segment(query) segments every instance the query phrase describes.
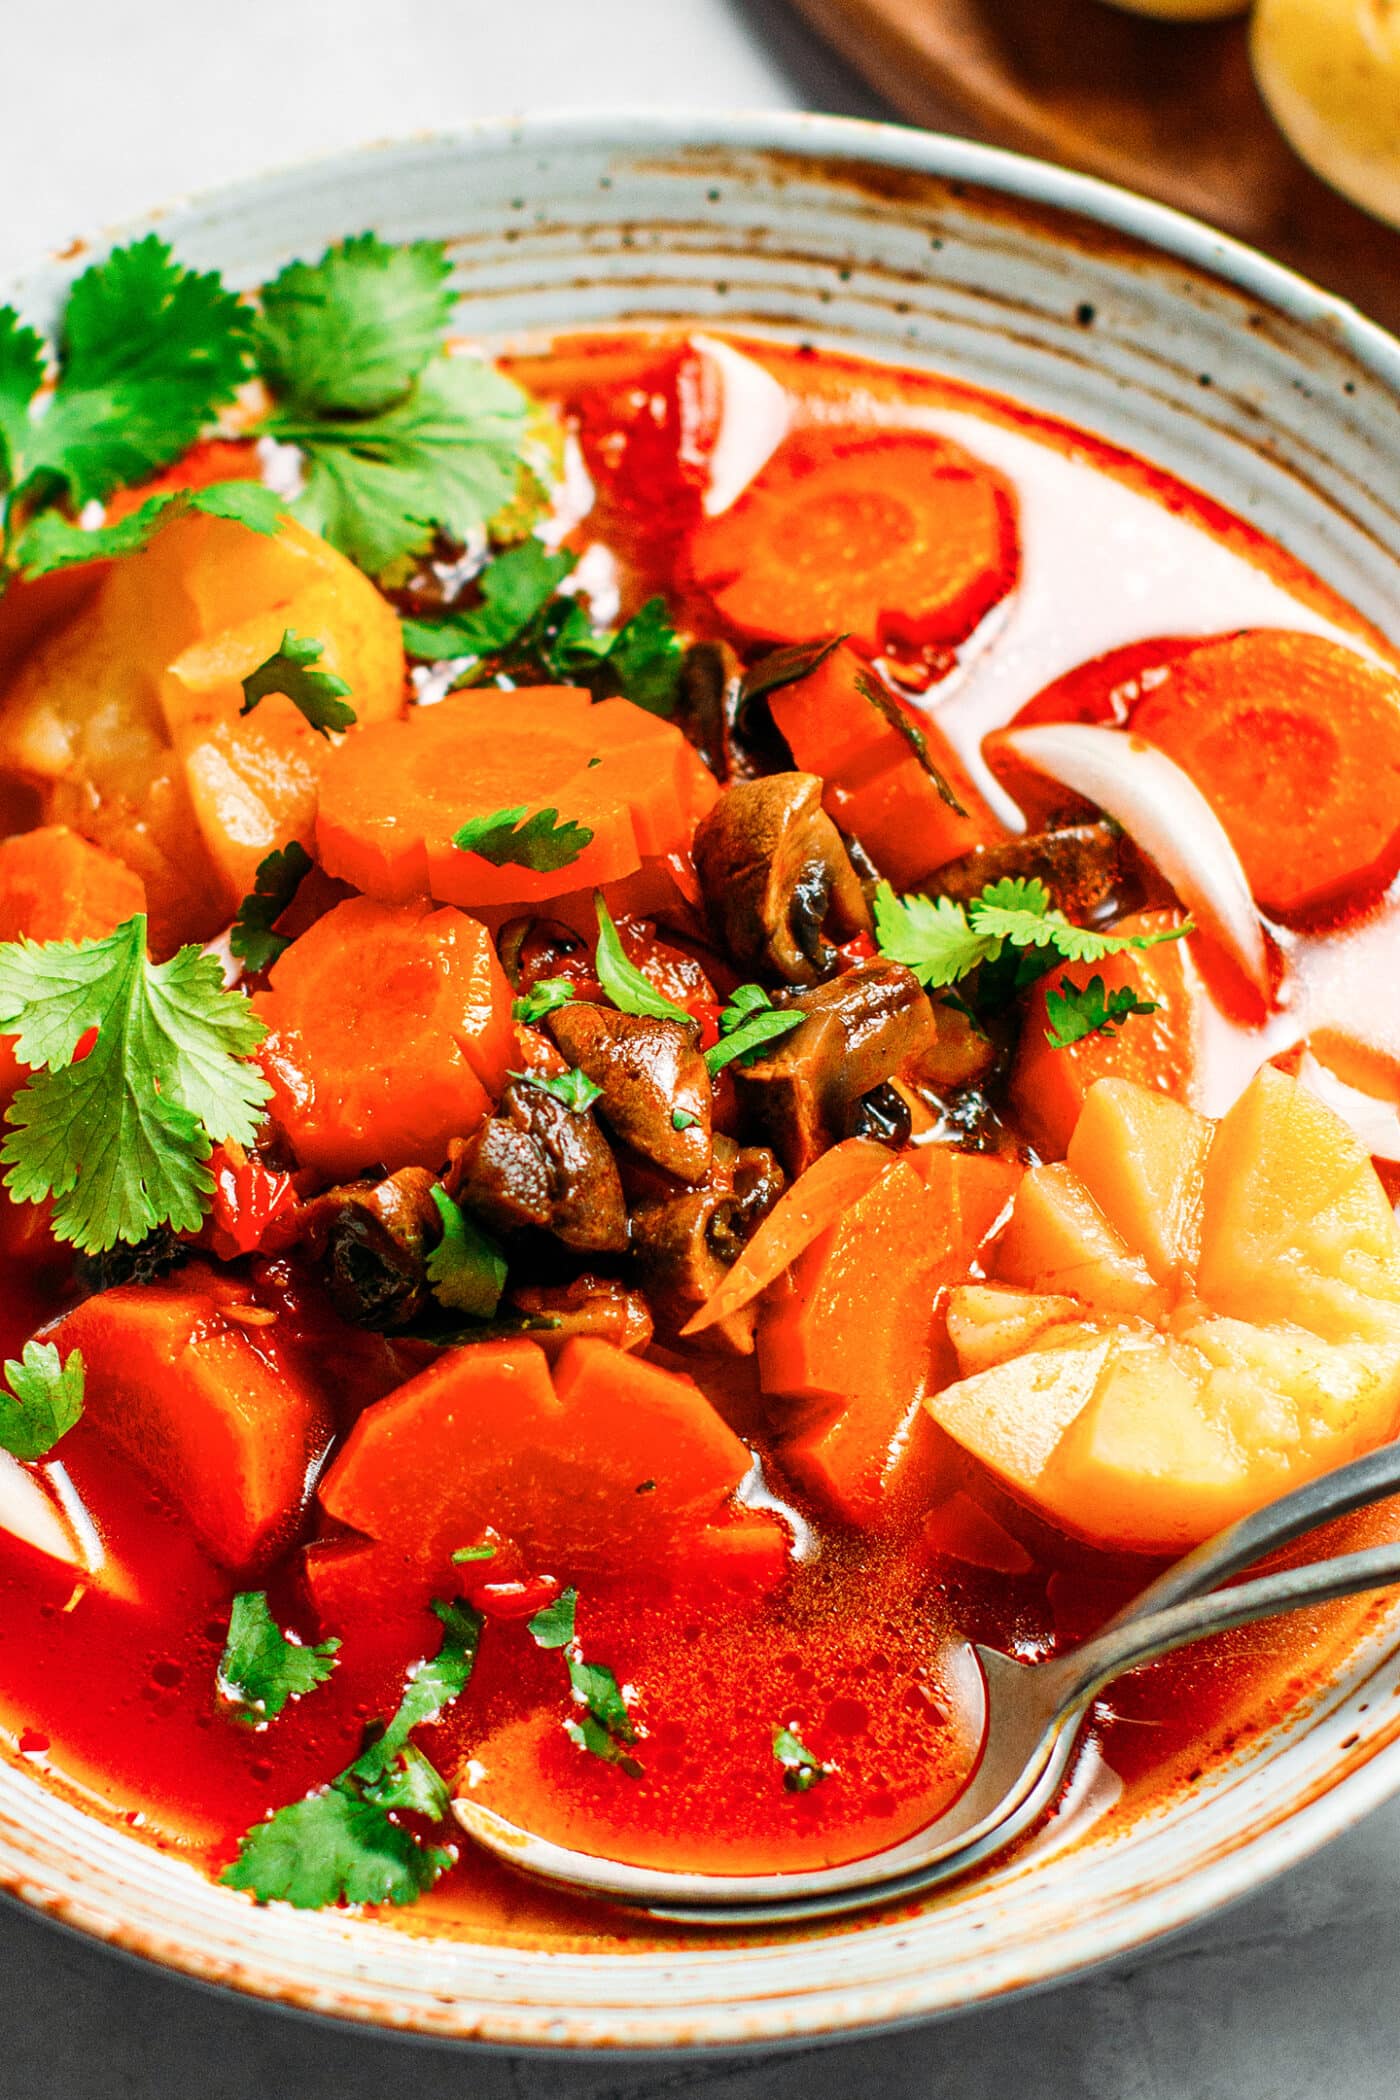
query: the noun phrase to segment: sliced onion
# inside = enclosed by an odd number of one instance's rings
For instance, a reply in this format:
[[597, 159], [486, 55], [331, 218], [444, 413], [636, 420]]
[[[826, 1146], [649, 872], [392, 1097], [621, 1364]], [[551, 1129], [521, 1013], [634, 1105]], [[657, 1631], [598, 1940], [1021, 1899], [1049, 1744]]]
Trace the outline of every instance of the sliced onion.
[[769, 459], [789, 430], [793, 408], [786, 390], [764, 367], [721, 340], [698, 334], [691, 338], [692, 346], [716, 366], [722, 391], [719, 430], [709, 459], [709, 481], [702, 503], [706, 515], [717, 515], [730, 508]]
[[47, 1557], [83, 1572], [89, 1572], [89, 1556], [61, 1502], [42, 1475], [32, 1472], [8, 1453], [0, 1450], [0, 1529], [19, 1539]]
[[1267, 997], [1269, 989], [1268, 957], [1261, 924], [1239, 857], [1213, 809], [1188, 775], [1159, 749], [1126, 732], [1082, 723], [1040, 725], [1008, 733], [1002, 740], [1022, 761], [1087, 799], [1113, 818], [1160, 870], [1197, 923], [1232, 956], [1251, 983]]
[[1396, 1104], [1353, 1087], [1316, 1058], [1311, 1051], [1305, 1050], [1297, 1064], [1296, 1079], [1348, 1125], [1369, 1155], [1389, 1162], [1400, 1163], [1400, 1110]]

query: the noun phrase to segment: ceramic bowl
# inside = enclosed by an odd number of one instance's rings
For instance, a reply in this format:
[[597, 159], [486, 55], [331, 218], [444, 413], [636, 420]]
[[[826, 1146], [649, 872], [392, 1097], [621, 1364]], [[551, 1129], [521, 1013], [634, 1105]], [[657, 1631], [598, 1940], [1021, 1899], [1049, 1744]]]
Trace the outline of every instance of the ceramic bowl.
[[[1023, 158], [912, 131], [810, 117], [591, 115], [481, 125], [274, 174], [161, 214], [154, 222], [186, 259], [253, 286], [292, 256], [371, 225], [390, 239], [445, 238], [458, 263], [465, 328], [485, 337], [692, 316], [937, 368], [1017, 396], [1165, 464], [1277, 538], [1400, 640], [1400, 346], [1346, 307], [1207, 229], [1127, 194]], [[261, 1909], [49, 1793], [19, 1766], [0, 1762], [0, 1885], [57, 1919], [175, 1969], [292, 2006], [393, 2028], [528, 2047], [675, 2049], [807, 2038], [921, 2018], [1063, 1977], [1185, 1925], [1299, 1859], [1400, 1787], [1400, 1608], [1377, 1616], [1343, 1668], [1278, 1729], [1122, 1831], [1022, 1857], [905, 1915], [770, 1941], [623, 1954], [529, 1951], [440, 1939], [349, 1916]], [[85, 253], [74, 250], [10, 290], [44, 322]]]

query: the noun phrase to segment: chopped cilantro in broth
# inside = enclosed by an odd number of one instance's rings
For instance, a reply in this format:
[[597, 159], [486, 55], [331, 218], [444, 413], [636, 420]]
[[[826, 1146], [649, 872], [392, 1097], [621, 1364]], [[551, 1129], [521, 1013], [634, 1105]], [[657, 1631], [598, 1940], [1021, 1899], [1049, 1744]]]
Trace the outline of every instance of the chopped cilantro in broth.
[[[1100, 1075], [1169, 1114], [1227, 1038], [1244, 1080], [1265, 1055], [1262, 1027], [1212, 948], [1211, 893], [1177, 893], [1111, 817], [984, 749], [1028, 830], [997, 821], [957, 715], [1021, 586], [1017, 478], [976, 458], [974, 421], [1120, 505], [1165, 500], [1202, 564], [1247, 553], [1233, 632], [1203, 643], [1187, 585], [1119, 666], [1090, 599], [1063, 610], [1084, 662], [1036, 702], [1045, 720], [1138, 723], [1212, 796], [1268, 922], [1288, 927], [1297, 1013], [1359, 924], [1400, 934], [1377, 901], [1400, 856], [1359, 800], [1286, 866], [1192, 743], [1193, 710], [1247, 682], [1232, 652], [1286, 619], [1287, 562], [1173, 483], [929, 377], [752, 345], [794, 400], [791, 432], [733, 504], [706, 506], [718, 392], [686, 333], [563, 339], [551, 353], [494, 362], [472, 335], [471, 283], [436, 242], [395, 246], [362, 232], [241, 299], [151, 239], [82, 271], [53, 340], [0, 311], [0, 593], [74, 589], [65, 651], [0, 664], [0, 786], [38, 799], [42, 828], [0, 841], [1, 1461], [63, 1476], [102, 1536], [102, 1568], [62, 1544], [0, 1532], [0, 1733], [32, 1770], [259, 1903], [359, 1910], [487, 1939], [564, 1948], [635, 1929], [512, 1876], [471, 1846], [450, 1809], [459, 1792], [567, 1846], [664, 1867], [759, 1873], [877, 1851], [927, 1822], [974, 1763], [966, 1641], [1032, 1658], [1086, 1637], [1134, 1593], [1151, 1558], [1112, 1495], [994, 1475], [968, 1427], [925, 1408], [1000, 1366], [993, 1317], [1076, 1285], [1028, 1271], [1026, 1187], [1055, 1190], [1083, 1098]], [[1120, 1684], [1094, 1732], [1130, 1812], [1284, 1707], [1360, 1623], [1361, 1603], [1281, 1640], [1246, 1630]], [[847, 513], [844, 490], [910, 520], [833, 558], [812, 517]], [[111, 642], [134, 692], [160, 691], [163, 729], [128, 721]], [[1157, 1331], [1148, 1301], [1092, 1314], [1094, 1333]], [[1357, 1545], [1387, 1537], [1385, 1514], [1353, 1520]], [[819, 540], [782, 574], [785, 533]]]

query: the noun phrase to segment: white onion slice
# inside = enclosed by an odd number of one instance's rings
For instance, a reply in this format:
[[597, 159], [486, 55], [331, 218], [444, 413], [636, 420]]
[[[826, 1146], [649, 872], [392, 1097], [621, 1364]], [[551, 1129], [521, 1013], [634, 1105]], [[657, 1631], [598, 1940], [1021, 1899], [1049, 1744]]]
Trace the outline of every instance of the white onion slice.
[[698, 334], [690, 339], [693, 346], [717, 368], [721, 390], [721, 411], [718, 433], [709, 458], [709, 482], [702, 501], [706, 515], [717, 516], [732, 506], [786, 436], [792, 419], [792, 404], [784, 387], [762, 366], [721, 340]]
[[[88, 1541], [81, 1539], [60, 1499], [43, 1476], [31, 1471], [8, 1453], [0, 1450], [0, 1528], [47, 1557], [85, 1573], [94, 1572]], [[98, 1566], [101, 1559], [101, 1545], [97, 1540]]]
[[1261, 925], [1238, 855], [1211, 806], [1188, 775], [1159, 749], [1124, 731], [1077, 723], [1038, 725], [1007, 733], [1003, 741], [1022, 761], [1095, 804], [1118, 823], [1138, 847], [1152, 859], [1198, 924], [1234, 958], [1249, 981], [1268, 997], [1269, 976], [1267, 952]]
[[1369, 1094], [1346, 1083], [1306, 1049], [1297, 1064], [1296, 1079], [1348, 1125], [1370, 1156], [1400, 1164], [1400, 1109], [1394, 1103]]

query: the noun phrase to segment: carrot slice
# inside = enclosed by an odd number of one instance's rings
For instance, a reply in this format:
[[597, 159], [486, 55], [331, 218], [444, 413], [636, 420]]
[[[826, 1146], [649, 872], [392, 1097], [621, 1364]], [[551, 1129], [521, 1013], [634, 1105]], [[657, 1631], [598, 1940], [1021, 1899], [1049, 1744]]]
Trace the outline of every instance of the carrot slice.
[[[892, 882], [901, 889], [914, 888], [925, 875], [969, 851], [1001, 841], [1007, 833], [978, 792], [952, 746], [927, 714], [891, 697], [887, 705], [905, 717], [927, 756], [926, 766], [911, 743], [861, 688], [873, 678], [852, 649], [842, 644], [805, 678], [773, 692], [768, 698], [773, 719], [801, 768], [820, 775], [824, 782], [824, 807], [842, 829], [858, 838]], [[927, 766], [933, 766], [964, 813], [952, 807]]]
[[[304, 1506], [309, 1484], [331, 1441], [333, 1425], [327, 1404], [252, 1298], [248, 1287], [193, 1263], [173, 1277], [108, 1290], [83, 1302], [50, 1332], [62, 1355], [80, 1347], [86, 1364], [86, 1412], [104, 1437], [149, 1476], [163, 1495], [184, 1512], [204, 1545], [221, 1562], [238, 1570], [263, 1564], [285, 1543]], [[238, 1316], [247, 1309], [260, 1323], [246, 1326]]]
[[[914, 1421], [929, 1376], [936, 1292], [946, 1264], [945, 1221], [934, 1198], [909, 1164], [897, 1159], [794, 1264], [780, 1288], [765, 1302], [757, 1337], [764, 1390], [834, 1403], [782, 1443], [783, 1463], [844, 1521], [869, 1524], [888, 1514], [903, 1467], [901, 1446]], [[927, 1452], [909, 1453], [923, 1465]]]
[[[428, 894], [466, 906], [538, 901], [633, 874], [646, 856], [680, 851], [718, 788], [677, 728], [622, 699], [593, 704], [581, 689], [541, 687], [503, 694], [496, 689], [465, 692], [349, 739], [327, 762], [317, 826], [318, 853], [324, 868], [387, 902]], [[514, 808], [556, 810], [560, 820], [589, 827], [594, 837], [566, 867], [539, 871], [513, 864], [496, 867], [486, 857], [454, 848], [452, 838], [468, 819]]]
[[[503, 1573], [517, 1556], [533, 1571], [619, 1573], [693, 1561], [713, 1533], [722, 1570], [738, 1572], [746, 1558], [737, 1532], [754, 1527], [766, 1537], [777, 1529], [762, 1513], [731, 1510], [731, 1497], [751, 1466], [750, 1453], [691, 1380], [592, 1338], [566, 1342], [552, 1372], [542, 1349], [527, 1340], [484, 1343], [444, 1353], [438, 1363], [362, 1414], [321, 1485], [320, 1500], [330, 1515], [376, 1541], [382, 1551], [385, 1593], [405, 1595], [446, 1577], [453, 1551], [493, 1531], [504, 1542]], [[755, 1570], [764, 1567], [763, 1551], [751, 1555]]]
[[1329, 904], [1357, 886], [1382, 887], [1400, 867], [1400, 674], [1329, 640], [1304, 633], [1259, 630], [1206, 644], [1170, 665], [1132, 716], [1132, 729], [1165, 751], [1192, 776], [1218, 814], [1240, 856], [1254, 896], [1267, 909], [1291, 915]]
[[435, 910], [427, 903], [387, 906], [359, 897], [333, 907], [283, 953], [254, 1004], [271, 1031], [260, 1052], [275, 1090], [270, 1113], [303, 1165], [340, 1179], [377, 1164], [391, 1171], [410, 1164], [436, 1167], [445, 1159], [450, 1139], [473, 1131], [500, 1093], [513, 1050], [510, 989], [485, 928], [453, 908]]
[[[0, 940], [80, 941], [104, 937], [145, 908], [145, 889], [139, 877], [112, 855], [61, 825], [52, 825], [0, 841]], [[8, 1036], [0, 1038], [0, 1104], [4, 1103], [30, 1075], [15, 1059]]]
[[820, 1157], [779, 1199], [715, 1292], [680, 1332], [695, 1335], [736, 1313], [771, 1285], [892, 1163], [889, 1151], [869, 1139], [853, 1138], [842, 1142]]
[[[1200, 1032], [1207, 999], [1191, 941], [1170, 941], [1144, 951], [1131, 951], [1092, 966], [1077, 965], [1054, 969], [1031, 993], [1011, 1077], [1011, 1099], [1029, 1139], [1046, 1158], [1063, 1159], [1089, 1087], [1102, 1076], [1130, 1079], [1193, 1106]], [[1134, 1017], [1114, 1035], [1095, 1034], [1059, 1050], [1048, 1045], [1046, 994], [1065, 976], [1081, 987], [1095, 975], [1102, 976], [1108, 993], [1130, 984], [1159, 1008], [1153, 1015]], [[1113, 930], [1122, 933], [1151, 932], [1182, 923], [1182, 912], [1161, 909], [1125, 917]]]
[[949, 647], [965, 638], [1015, 580], [1017, 550], [1014, 499], [1000, 478], [956, 444], [922, 433], [872, 434], [845, 427], [816, 427], [790, 437], [731, 509], [701, 523], [690, 543], [693, 578], [731, 624], [749, 634], [792, 643], [844, 630], [865, 653], [876, 654], [890, 638]]

